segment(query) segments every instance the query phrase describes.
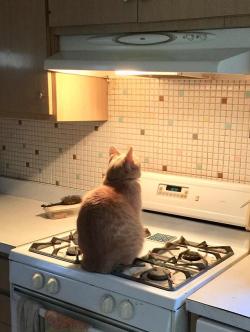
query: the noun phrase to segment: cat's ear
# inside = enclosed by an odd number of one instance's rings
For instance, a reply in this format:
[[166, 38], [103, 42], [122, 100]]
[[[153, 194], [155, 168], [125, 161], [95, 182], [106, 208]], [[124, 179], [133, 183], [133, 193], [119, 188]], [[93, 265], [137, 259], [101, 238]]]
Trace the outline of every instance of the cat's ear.
[[109, 156], [117, 155], [121, 154], [119, 152], [115, 147], [111, 146], [109, 149]]
[[135, 163], [134, 165], [133, 153], [133, 149], [131, 146], [130, 148], [126, 155], [125, 160], [125, 168], [128, 172], [129, 171], [133, 168], [134, 168]]
[[133, 163], [133, 148], [131, 147], [130, 146], [129, 150], [126, 155], [125, 160], [127, 163]]
[[120, 154], [119, 152], [115, 147], [111, 146], [109, 149], [109, 163], [113, 158], [113, 157]]

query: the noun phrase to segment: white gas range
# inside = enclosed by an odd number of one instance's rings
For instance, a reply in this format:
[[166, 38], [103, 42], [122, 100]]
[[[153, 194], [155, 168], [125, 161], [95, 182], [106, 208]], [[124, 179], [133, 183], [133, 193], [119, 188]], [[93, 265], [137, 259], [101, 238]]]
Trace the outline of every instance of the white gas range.
[[[119, 267], [110, 275], [89, 273], [81, 269], [79, 262], [82, 256], [77, 247], [77, 235], [74, 230], [25, 245], [12, 250], [10, 269], [13, 332], [19, 331], [18, 326], [20, 322], [20, 303], [27, 299], [39, 304], [39, 314], [43, 321], [46, 311], [53, 309], [88, 323], [89, 327], [88, 331], [105, 331], [189, 332], [188, 315], [185, 309], [185, 298], [196, 290], [245, 256], [249, 251], [249, 233], [244, 230], [249, 223], [249, 204], [250, 186], [151, 173], [143, 173], [141, 181], [143, 205], [144, 209], [151, 210], [142, 212], [142, 220], [146, 229], [144, 249], [131, 267]], [[207, 219], [218, 223], [207, 223], [189, 218]], [[241, 226], [242, 229], [225, 226], [225, 224]], [[162, 213], [170, 213], [180, 216], [167, 215]]]

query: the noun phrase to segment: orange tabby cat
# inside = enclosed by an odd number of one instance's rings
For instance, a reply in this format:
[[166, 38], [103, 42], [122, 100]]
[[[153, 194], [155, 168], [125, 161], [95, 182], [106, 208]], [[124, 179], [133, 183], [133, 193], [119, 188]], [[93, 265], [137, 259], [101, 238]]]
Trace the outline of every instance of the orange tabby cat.
[[144, 238], [144, 230], [140, 220], [141, 204], [141, 194], [140, 185], [137, 180], [140, 176], [140, 164], [134, 160], [132, 146], [126, 154], [121, 154], [112, 146], [109, 151], [110, 159], [108, 169], [102, 185], [86, 194], [77, 220], [78, 238], [79, 246], [85, 256], [82, 262], [83, 268], [89, 271], [103, 273], [110, 273], [115, 266], [119, 264], [130, 265], [139, 253], [142, 247]]

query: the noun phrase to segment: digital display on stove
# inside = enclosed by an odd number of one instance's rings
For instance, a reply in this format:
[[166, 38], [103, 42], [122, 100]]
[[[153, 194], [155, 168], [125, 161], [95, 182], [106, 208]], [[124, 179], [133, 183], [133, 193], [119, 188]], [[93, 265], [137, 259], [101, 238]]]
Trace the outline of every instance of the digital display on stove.
[[182, 187], [173, 185], [167, 185], [166, 188], [167, 191], [176, 192], [181, 192], [182, 191]]

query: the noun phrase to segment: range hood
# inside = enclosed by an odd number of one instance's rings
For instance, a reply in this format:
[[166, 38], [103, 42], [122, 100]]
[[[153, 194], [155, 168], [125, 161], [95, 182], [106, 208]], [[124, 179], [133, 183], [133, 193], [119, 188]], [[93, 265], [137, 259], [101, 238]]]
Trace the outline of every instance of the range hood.
[[59, 52], [46, 59], [44, 66], [46, 70], [63, 71], [74, 73], [81, 71], [84, 74], [94, 76], [105, 77], [125, 74], [147, 76], [168, 76], [181, 75], [192, 77], [193, 73], [219, 73], [242, 74], [250, 74], [250, 28], [239, 28], [235, 29], [223, 29], [177, 32], [168, 32], [166, 31], [156, 32], [111, 34], [99, 35], [90, 35], [60, 36]]

